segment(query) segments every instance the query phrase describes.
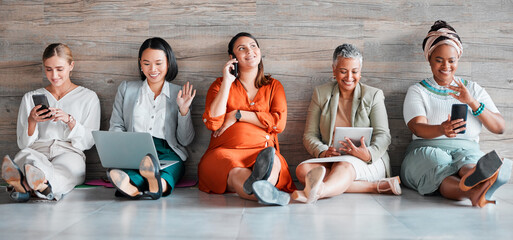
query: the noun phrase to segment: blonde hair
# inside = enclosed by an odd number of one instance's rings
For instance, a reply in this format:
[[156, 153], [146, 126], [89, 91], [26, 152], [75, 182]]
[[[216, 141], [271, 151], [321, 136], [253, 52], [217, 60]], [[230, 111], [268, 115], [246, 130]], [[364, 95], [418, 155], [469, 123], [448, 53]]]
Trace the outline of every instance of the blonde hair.
[[57, 56], [63, 58], [67, 60], [68, 64], [70, 64], [73, 62], [73, 58], [72, 53], [69, 47], [66, 45], [62, 43], [53, 43], [49, 45], [48, 45], [45, 50], [42, 57], [43, 62], [47, 59], [52, 58], [50, 57]]

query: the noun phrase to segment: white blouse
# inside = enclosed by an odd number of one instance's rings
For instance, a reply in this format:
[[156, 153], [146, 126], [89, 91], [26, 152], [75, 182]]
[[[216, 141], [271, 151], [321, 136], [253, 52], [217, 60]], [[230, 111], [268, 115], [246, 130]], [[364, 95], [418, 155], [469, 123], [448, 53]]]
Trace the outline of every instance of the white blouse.
[[[419, 116], [424, 116], [428, 119], [428, 124], [437, 125], [447, 120], [451, 110], [452, 104], [460, 104], [462, 103], [448, 94], [451, 90], [443, 86], [439, 86], [432, 77], [423, 80], [409, 87], [404, 101], [403, 110], [404, 121], [407, 125], [412, 118]], [[456, 78], [457, 80], [462, 82], [467, 88], [469, 92], [476, 100], [485, 104], [485, 108], [494, 113], [500, 113], [486, 90], [474, 82]], [[469, 106], [467, 114], [466, 130], [464, 134], [458, 134], [456, 138], [461, 138], [479, 142], [479, 135], [481, 131], [482, 124], [478, 117], [472, 115], [472, 110]], [[422, 138], [413, 134], [413, 140]], [[436, 138], [447, 138], [445, 135]], [[457, 85], [454, 81], [450, 85]]]
[[[91, 131], [95, 130], [99, 130], [101, 113], [99, 100], [95, 92], [83, 87], [79, 86], [57, 101], [54, 96], [47, 90], [43, 88], [28, 92], [24, 95], [20, 105], [17, 123], [17, 138], [18, 148], [23, 149], [29, 147], [36, 142], [43, 142], [55, 140], [66, 141], [71, 142], [72, 146], [82, 151], [89, 149], [95, 144], [92, 136]], [[33, 136], [28, 136], [28, 116], [30, 112], [35, 106], [31, 96], [35, 94], [42, 94], [46, 95], [50, 107], [61, 109], [65, 112], [73, 116], [76, 121], [74, 128], [70, 130], [67, 124], [61, 121], [55, 121], [38, 122], [35, 130]]]
[[154, 99], [155, 94], [150, 88], [146, 79], [141, 86], [141, 93], [135, 105], [134, 110], [134, 124], [133, 124], [135, 132], [146, 132], [155, 137], [161, 139], [165, 139], [164, 131], [166, 112], [166, 102], [169, 97], [169, 88], [168, 84], [164, 84], [160, 94]]

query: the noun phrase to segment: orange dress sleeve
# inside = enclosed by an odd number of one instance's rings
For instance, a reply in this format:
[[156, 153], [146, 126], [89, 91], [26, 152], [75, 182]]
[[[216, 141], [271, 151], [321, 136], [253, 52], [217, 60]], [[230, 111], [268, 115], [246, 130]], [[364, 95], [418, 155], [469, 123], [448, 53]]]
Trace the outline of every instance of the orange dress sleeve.
[[224, 122], [225, 114], [215, 117], [211, 117], [211, 112], [210, 107], [217, 94], [219, 91], [222, 82], [222, 78], [217, 78], [211, 85], [207, 93], [205, 107], [205, 111], [203, 115], [203, 121], [207, 128], [212, 131], [215, 131], [221, 127]]

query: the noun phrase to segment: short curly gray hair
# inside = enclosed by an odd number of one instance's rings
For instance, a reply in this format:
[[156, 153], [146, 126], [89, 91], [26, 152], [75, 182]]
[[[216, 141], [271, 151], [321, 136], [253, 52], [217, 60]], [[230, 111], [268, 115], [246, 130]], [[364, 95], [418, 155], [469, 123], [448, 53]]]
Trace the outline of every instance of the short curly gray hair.
[[344, 58], [349, 58], [358, 59], [360, 62], [360, 67], [362, 67], [363, 61], [363, 57], [361, 53], [358, 48], [351, 44], [347, 44], [345, 43], [343, 44], [338, 46], [335, 50], [333, 54], [333, 65], [335, 66], [336, 63], [339, 57]]

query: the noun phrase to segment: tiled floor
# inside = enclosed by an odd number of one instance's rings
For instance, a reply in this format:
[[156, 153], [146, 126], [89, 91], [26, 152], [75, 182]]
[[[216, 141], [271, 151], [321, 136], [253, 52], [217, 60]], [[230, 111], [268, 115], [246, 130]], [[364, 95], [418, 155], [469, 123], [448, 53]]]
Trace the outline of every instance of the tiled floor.
[[199, 191], [195, 188], [178, 189], [169, 197], [154, 201], [150, 200], [131, 201], [114, 197], [114, 190], [101, 187], [82, 189], [76, 189], [59, 202], [41, 202], [33, 201], [22, 204], [11, 203], [4, 187], [0, 191], [0, 239], [99, 239], [103, 240], [114, 239], [513, 239], [513, 184], [507, 184], [497, 191], [495, 196], [498, 200], [498, 205], [489, 205], [482, 209], [471, 207], [469, 201], [456, 202], [437, 197], [425, 197], [405, 188], [401, 197], [387, 195], [367, 194], [346, 194], [336, 197], [319, 201], [314, 205], [294, 203], [284, 207], [262, 206], [255, 202], [243, 200], [232, 194], [222, 195], [210, 195]]

